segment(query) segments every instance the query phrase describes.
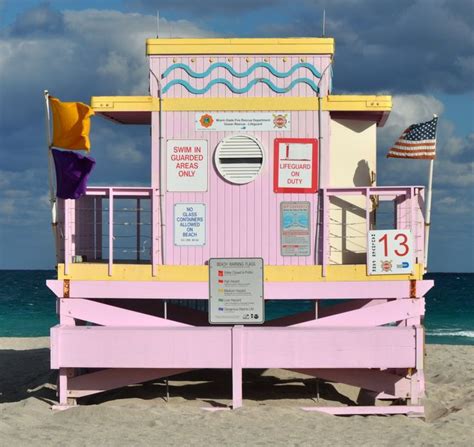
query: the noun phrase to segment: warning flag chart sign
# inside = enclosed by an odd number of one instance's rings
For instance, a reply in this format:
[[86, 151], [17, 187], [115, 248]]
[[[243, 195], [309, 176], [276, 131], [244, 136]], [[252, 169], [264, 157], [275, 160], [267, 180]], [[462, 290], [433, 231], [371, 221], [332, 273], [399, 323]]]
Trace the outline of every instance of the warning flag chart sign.
[[210, 258], [209, 263], [209, 323], [214, 324], [262, 324], [265, 320], [264, 292], [263, 289], [264, 279], [263, 268], [263, 258]]
[[279, 138], [274, 140], [274, 192], [279, 193], [293, 192], [306, 193], [312, 193], [317, 191], [318, 183], [318, 140], [314, 139], [286, 138]]
[[173, 140], [167, 140], [167, 190], [170, 192], [203, 192], [208, 190], [208, 144], [207, 140]]

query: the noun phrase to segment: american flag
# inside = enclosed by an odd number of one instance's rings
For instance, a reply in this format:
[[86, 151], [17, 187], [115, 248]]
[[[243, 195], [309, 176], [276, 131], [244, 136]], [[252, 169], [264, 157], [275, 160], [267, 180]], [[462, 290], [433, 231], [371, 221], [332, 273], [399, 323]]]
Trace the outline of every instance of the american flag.
[[436, 147], [436, 132], [438, 117], [434, 117], [431, 121], [411, 125], [406, 129], [395, 143], [389, 150], [386, 158], [400, 158], [423, 159], [435, 159], [436, 155], [435, 151]]

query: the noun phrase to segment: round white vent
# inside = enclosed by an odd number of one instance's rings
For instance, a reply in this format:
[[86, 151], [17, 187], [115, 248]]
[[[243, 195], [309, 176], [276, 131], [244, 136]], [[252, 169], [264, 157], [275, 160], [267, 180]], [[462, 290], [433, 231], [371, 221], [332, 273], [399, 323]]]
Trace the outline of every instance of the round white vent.
[[246, 135], [235, 135], [223, 139], [218, 145], [215, 154], [215, 164], [218, 171], [225, 180], [237, 184], [245, 184], [254, 180], [262, 170], [264, 162], [264, 151], [262, 145], [256, 138]]

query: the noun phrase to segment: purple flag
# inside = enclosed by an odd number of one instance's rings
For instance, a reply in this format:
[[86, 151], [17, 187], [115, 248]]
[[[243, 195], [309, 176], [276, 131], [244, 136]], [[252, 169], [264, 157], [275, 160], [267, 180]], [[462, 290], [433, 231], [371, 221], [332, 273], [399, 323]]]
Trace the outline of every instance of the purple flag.
[[75, 152], [66, 151], [61, 151], [52, 149], [55, 166], [57, 183], [57, 197], [64, 199], [77, 199], [84, 195], [86, 191], [88, 178], [95, 164], [95, 160], [89, 157], [83, 156]]

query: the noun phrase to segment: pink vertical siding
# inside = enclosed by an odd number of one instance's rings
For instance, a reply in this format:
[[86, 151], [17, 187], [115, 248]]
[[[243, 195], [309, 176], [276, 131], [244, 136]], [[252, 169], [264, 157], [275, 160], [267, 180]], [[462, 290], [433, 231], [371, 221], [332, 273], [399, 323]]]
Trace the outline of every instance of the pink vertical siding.
[[[219, 141], [236, 132], [196, 131], [194, 122], [195, 112], [162, 112], [162, 134], [164, 151], [167, 139], [204, 139], [208, 141], [209, 172], [207, 192], [164, 192], [165, 234], [165, 263], [173, 265], [202, 265], [212, 257], [263, 257], [266, 265], [311, 265], [315, 264], [314, 243], [316, 231], [317, 194], [274, 194], [273, 189], [273, 147], [275, 138], [318, 138], [318, 122], [317, 111], [292, 111], [291, 116], [291, 131], [244, 132], [257, 138], [263, 145], [265, 152], [265, 165], [257, 179], [245, 185], [235, 185], [223, 180], [214, 168], [214, 153]], [[282, 257], [280, 253], [280, 205], [281, 201], [309, 201], [311, 205], [311, 255], [306, 257]], [[174, 203], [204, 203], [206, 207], [206, 244], [202, 246], [174, 246]], [[163, 86], [173, 79], [184, 79], [197, 88], [202, 88], [213, 79], [226, 78], [240, 89], [253, 79], [264, 77], [271, 80], [275, 85], [283, 87], [299, 77], [307, 77], [319, 82], [307, 69], [301, 68], [287, 78], [274, 77], [266, 68], [259, 68], [245, 78], [234, 78], [225, 68], [219, 68], [203, 79], [194, 79], [182, 70], [176, 70], [161, 81]], [[175, 61], [188, 64], [194, 71], [203, 72], [213, 63], [225, 61], [241, 72], [256, 62], [266, 59], [279, 71], [287, 71], [301, 60], [301, 56], [249, 56], [248, 63], [245, 56], [218, 56], [175, 57]], [[203, 97], [244, 97], [308, 96], [317, 101], [317, 94], [306, 84], [299, 84], [288, 93], [276, 94], [265, 84], [257, 84], [247, 93], [240, 95], [232, 93], [225, 85], [215, 85]], [[153, 113], [152, 121], [153, 125], [152, 142], [153, 147], [152, 170], [152, 185], [159, 187], [159, 164], [158, 113]], [[327, 170], [328, 162], [327, 149], [329, 142], [329, 116], [327, 112], [322, 112], [322, 131], [325, 138], [321, 151], [322, 163], [320, 186], [327, 186]], [[153, 57], [150, 66], [160, 79], [161, 73], [173, 63], [173, 57]], [[181, 86], [173, 86], [163, 97], [187, 98], [196, 96]], [[329, 56], [305, 56], [304, 60], [314, 65], [320, 72], [329, 62]], [[321, 83], [321, 92], [327, 91], [325, 78]], [[157, 95], [155, 84], [152, 80], [152, 95]]]

